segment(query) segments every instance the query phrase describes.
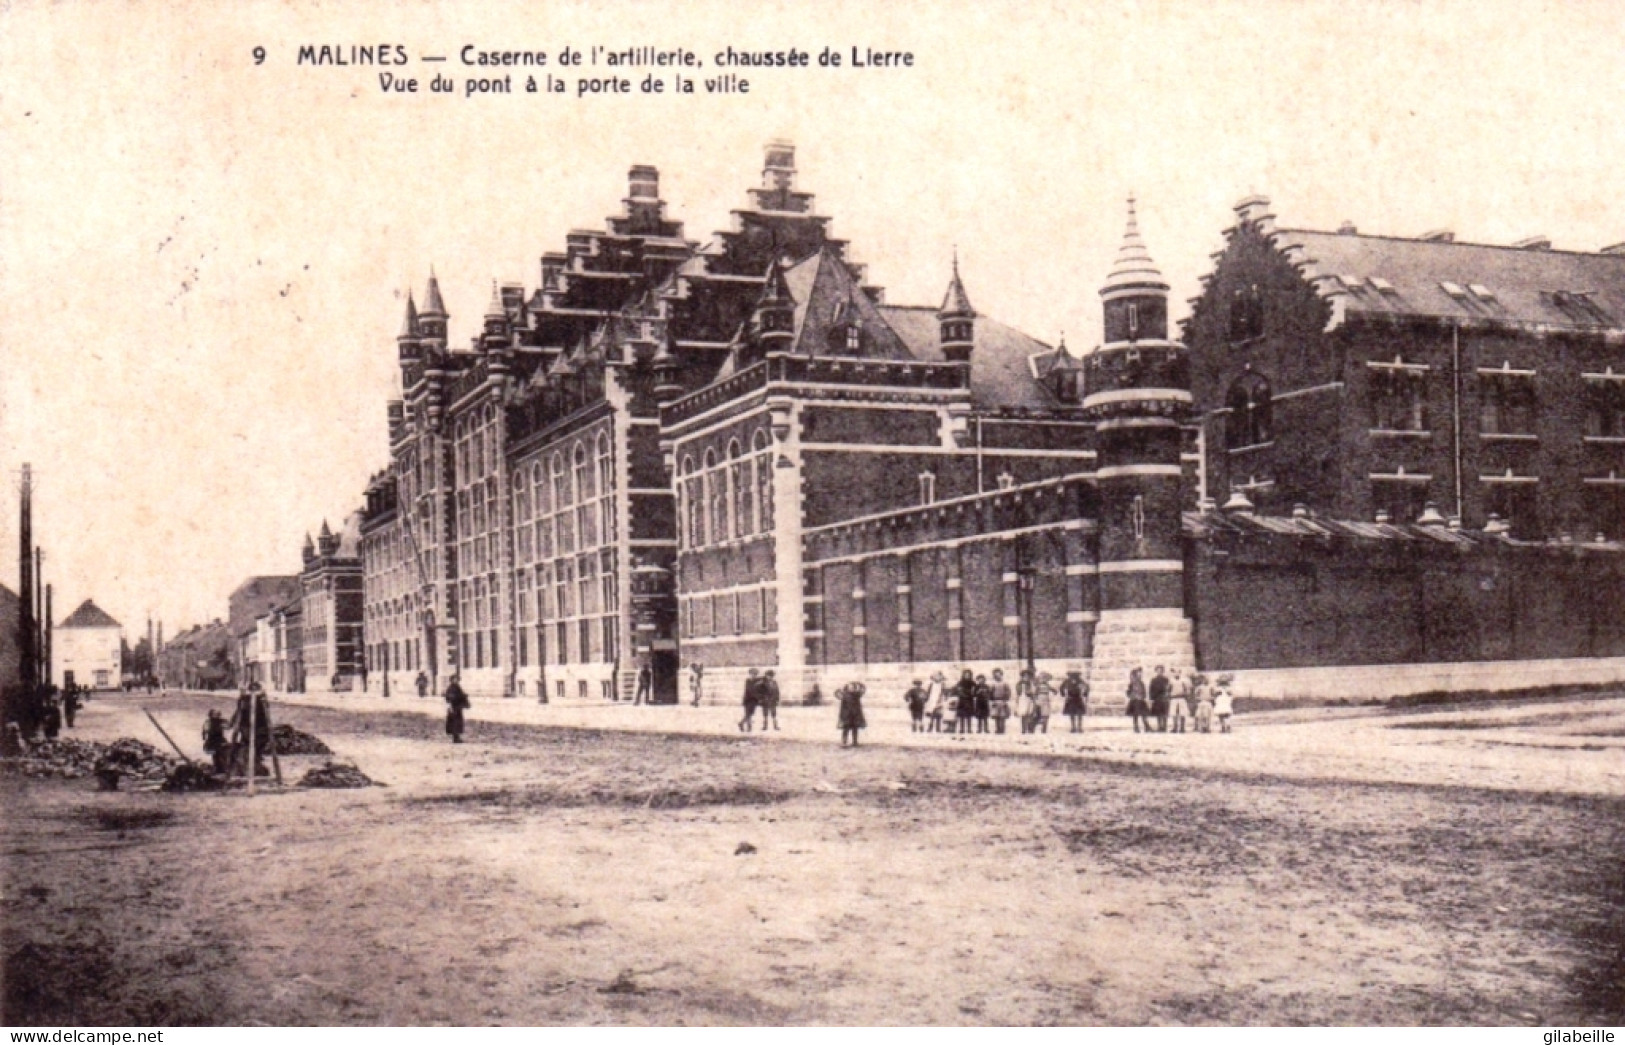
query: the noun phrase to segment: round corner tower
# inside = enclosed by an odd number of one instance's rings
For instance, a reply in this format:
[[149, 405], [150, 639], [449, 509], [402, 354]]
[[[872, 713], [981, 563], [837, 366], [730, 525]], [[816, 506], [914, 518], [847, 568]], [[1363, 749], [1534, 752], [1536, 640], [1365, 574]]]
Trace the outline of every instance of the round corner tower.
[[1101, 289], [1104, 317], [1104, 343], [1086, 358], [1084, 410], [1096, 428], [1099, 535], [1100, 617], [1096, 625], [1090, 675], [1096, 700], [1123, 700], [1132, 668], [1143, 668], [1148, 687], [1156, 667], [1194, 671], [1192, 627], [1184, 612], [1184, 563], [1181, 516], [1185, 498], [1181, 461], [1183, 430], [1192, 408], [1186, 346], [1168, 338], [1168, 285], [1149, 254], [1138, 230], [1133, 198], [1129, 199], [1126, 233], [1115, 264]]

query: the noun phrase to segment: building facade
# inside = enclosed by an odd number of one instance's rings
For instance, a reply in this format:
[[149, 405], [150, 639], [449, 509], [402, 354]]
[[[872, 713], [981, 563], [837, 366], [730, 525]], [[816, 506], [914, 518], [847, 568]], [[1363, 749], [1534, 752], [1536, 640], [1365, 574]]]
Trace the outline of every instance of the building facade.
[[359, 690], [365, 665], [363, 606], [363, 571], [359, 551], [362, 514], [353, 512], [338, 535], [330, 530], [325, 520], [315, 541], [307, 537], [303, 553], [303, 569], [300, 575], [299, 616], [301, 642], [299, 674], [306, 691], [343, 693]]
[[51, 649], [50, 679], [56, 686], [64, 688], [69, 682], [99, 690], [122, 688], [122, 625], [88, 599], [54, 628]]

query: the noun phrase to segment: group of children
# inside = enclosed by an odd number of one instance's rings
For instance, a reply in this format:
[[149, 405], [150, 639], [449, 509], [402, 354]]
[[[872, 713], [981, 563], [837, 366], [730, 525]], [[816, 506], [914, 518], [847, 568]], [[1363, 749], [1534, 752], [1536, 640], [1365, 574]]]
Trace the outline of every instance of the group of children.
[[1082, 731], [1082, 718], [1087, 714], [1089, 687], [1079, 671], [1070, 671], [1057, 688], [1050, 673], [1022, 670], [1014, 686], [1006, 681], [1003, 669], [993, 669], [991, 680], [966, 669], [957, 682], [949, 686], [942, 671], [932, 674], [929, 684], [916, 680], [905, 695], [913, 732], [1006, 733], [1008, 720], [1015, 718], [1023, 734], [1047, 732], [1049, 720], [1058, 699], [1074, 733]]
[[1196, 732], [1207, 733], [1212, 731], [1214, 720], [1218, 721], [1220, 732], [1229, 734], [1234, 711], [1233, 678], [1227, 674], [1218, 676], [1216, 684], [1210, 685], [1205, 675], [1195, 674], [1187, 680], [1179, 669], [1174, 669], [1171, 676], [1159, 664], [1148, 687], [1141, 668], [1133, 669], [1128, 683], [1126, 713], [1132, 718], [1135, 732], [1187, 732], [1187, 721], [1193, 721]]

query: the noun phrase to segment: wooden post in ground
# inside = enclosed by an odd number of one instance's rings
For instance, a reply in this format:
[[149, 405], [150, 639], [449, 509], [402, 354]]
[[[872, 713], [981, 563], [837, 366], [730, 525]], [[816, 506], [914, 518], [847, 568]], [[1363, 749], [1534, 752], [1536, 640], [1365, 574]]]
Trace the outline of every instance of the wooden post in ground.
[[143, 707], [142, 710], [164, 738], [176, 751], [179, 756], [188, 764], [193, 764], [193, 762], [163, 728], [149, 710]]

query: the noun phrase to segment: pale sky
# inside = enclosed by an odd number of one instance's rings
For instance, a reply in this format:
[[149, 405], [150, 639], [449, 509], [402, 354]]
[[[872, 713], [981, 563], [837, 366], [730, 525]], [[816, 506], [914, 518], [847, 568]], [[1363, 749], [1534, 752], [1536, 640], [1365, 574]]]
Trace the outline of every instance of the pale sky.
[[[50, 3], [0, 2], [0, 461], [11, 480], [0, 516], [0, 583], [16, 587], [15, 476], [23, 460], [39, 475], [35, 520], [59, 619], [89, 596], [138, 635], [150, 610], [169, 633], [224, 613], [230, 590], [251, 574], [297, 572], [303, 535], [358, 508], [367, 476], [386, 462], [385, 414], [404, 293], [437, 268], [459, 346], [475, 331], [493, 278], [536, 285], [540, 254], [620, 208], [630, 164], [656, 164], [671, 211], [693, 239], [709, 236], [758, 180], [764, 141], [785, 136], [797, 144], [801, 181], [894, 303], [940, 302], [954, 244], [977, 309], [1082, 352], [1098, 337], [1098, 290], [1122, 234], [1124, 196], [1136, 193], [1147, 244], [1172, 283], [1178, 318], [1245, 194], [1268, 194], [1283, 224], [1410, 235], [1449, 226], [1461, 239], [1500, 243], [1544, 233], [1560, 248], [1593, 250], [1625, 239], [1625, 135], [1620, 134], [1625, 22], [1616, 3], [1015, 2], [579, 3]], [[463, 44], [493, 49], [689, 47], [707, 63], [718, 49], [911, 50], [913, 69], [746, 70], [747, 96], [461, 97]], [[296, 68], [299, 45], [402, 43], [413, 60], [400, 75], [454, 77], [458, 95], [383, 96], [376, 68]]]

